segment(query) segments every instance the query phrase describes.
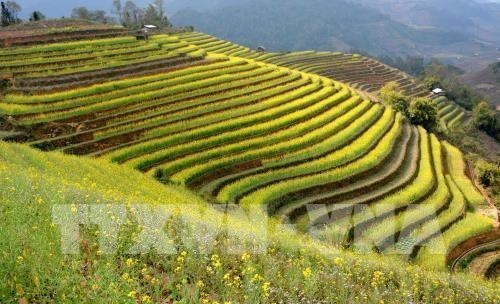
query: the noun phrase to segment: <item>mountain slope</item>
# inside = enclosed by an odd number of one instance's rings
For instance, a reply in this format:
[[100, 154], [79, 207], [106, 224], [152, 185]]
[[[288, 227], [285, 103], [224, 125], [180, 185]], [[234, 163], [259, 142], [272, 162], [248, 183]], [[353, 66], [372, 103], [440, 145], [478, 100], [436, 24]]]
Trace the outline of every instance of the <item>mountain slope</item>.
[[461, 33], [431, 29], [415, 29], [392, 20], [386, 16], [374, 10], [340, 0], [330, 1], [325, 0], [301, 1], [297, 0], [285, 1], [266, 1], [260, 0], [251, 2], [223, 7], [210, 11], [197, 11], [192, 9], [179, 12], [172, 17], [174, 23], [180, 25], [191, 25], [200, 30], [237, 42], [251, 46], [263, 45], [272, 50], [302, 50], [307, 49], [330, 50], [340, 48], [344, 50], [351, 48], [368, 50], [373, 54], [427, 54], [436, 44], [447, 45], [468, 41], [467, 37]]
[[482, 70], [474, 73], [468, 73], [463, 77], [466, 82], [471, 85], [477, 90], [490, 98], [492, 104], [494, 104], [500, 110], [500, 62], [498, 62], [489, 65], [489, 66]]
[[399, 0], [354, 0], [357, 2], [390, 15], [393, 19], [408, 25], [424, 27], [433, 27], [448, 30], [454, 30], [468, 33], [486, 41], [493, 42], [500, 42], [500, 4], [476, 1], [472, 0], [421, 0], [411, 1]]
[[[470, 276], [446, 274], [423, 270], [394, 259], [367, 254], [362, 256], [341, 252], [317, 242], [308, 241], [284, 228], [277, 232], [269, 232], [235, 216], [224, 216], [191, 193], [180, 187], [160, 184], [137, 172], [102, 160], [80, 158], [56, 153], [43, 153], [23, 145], [9, 144], [0, 141], [0, 228], [2, 232], [0, 268], [0, 299], [2, 303], [88, 302], [113, 303], [153, 303], [183, 301], [198, 303], [219, 301], [245, 302], [249, 299], [261, 302], [285, 300], [289, 303], [312, 302], [345, 303], [355, 301], [361, 295], [387, 303], [427, 301], [440, 297], [458, 303], [494, 303], [500, 299], [496, 290], [498, 284]], [[54, 210], [67, 211], [67, 219], [89, 210], [93, 216], [88, 222], [112, 225], [123, 223], [117, 243], [119, 251], [111, 254], [99, 246], [112, 239], [102, 226], [82, 225], [79, 235], [77, 253], [68, 255], [61, 251], [61, 234], [67, 226], [53, 214], [61, 214]], [[159, 227], [175, 246], [170, 254], [149, 253], [140, 255], [126, 253], [143, 229]], [[154, 220], [137, 225], [138, 210], [175, 213], [165, 226]], [[223, 223], [229, 226], [229, 233], [222, 232], [214, 246], [202, 247], [214, 235], [210, 226]], [[223, 244], [253, 238], [238, 251], [229, 252]], [[167, 245], [167, 238], [154, 239], [156, 248]], [[266, 245], [265, 240], [270, 247], [261, 253], [254, 246]], [[348, 292], [343, 284], [349, 284]]]

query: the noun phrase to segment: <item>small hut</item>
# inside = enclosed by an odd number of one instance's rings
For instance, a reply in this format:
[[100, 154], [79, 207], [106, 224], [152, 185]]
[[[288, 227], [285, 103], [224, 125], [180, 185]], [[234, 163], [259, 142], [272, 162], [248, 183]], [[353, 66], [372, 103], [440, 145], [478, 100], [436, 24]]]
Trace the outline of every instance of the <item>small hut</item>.
[[257, 52], [265, 52], [266, 50], [264, 46], [258, 46], [256, 49]]
[[136, 36], [137, 40], [149, 40], [150, 33], [153, 31], [158, 29], [158, 27], [154, 25], [143, 25], [143, 27], [138, 32]]
[[436, 88], [432, 90], [432, 94], [435, 96], [444, 96], [446, 95], [446, 91], [440, 88]]

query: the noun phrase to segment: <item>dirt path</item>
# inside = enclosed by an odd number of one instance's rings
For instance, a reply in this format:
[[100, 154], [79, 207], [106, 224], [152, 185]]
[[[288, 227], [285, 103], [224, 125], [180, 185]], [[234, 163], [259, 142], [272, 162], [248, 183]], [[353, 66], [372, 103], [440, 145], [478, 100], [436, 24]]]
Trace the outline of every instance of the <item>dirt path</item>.
[[500, 249], [491, 252], [487, 252], [476, 257], [470, 264], [467, 269], [468, 272], [479, 276], [485, 276], [492, 265], [493, 265], [498, 261], [500, 260]]
[[461, 261], [475, 254], [479, 253], [484, 250], [492, 250], [490, 249], [500, 248], [500, 230], [497, 226], [493, 231], [473, 237], [463, 242], [457, 246], [448, 254], [447, 259], [448, 264], [452, 271], [456, 271], [458, 266]]

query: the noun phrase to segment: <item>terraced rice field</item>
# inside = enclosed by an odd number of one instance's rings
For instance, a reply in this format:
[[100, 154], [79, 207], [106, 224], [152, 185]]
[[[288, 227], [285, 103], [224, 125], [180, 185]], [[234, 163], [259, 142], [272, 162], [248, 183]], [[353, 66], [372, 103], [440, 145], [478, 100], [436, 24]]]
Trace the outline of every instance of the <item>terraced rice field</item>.
[[467, 122], [471, 119], [471, 115], [466, 110], [452, 102], [448, 101], [445, 97], [439, 97], [434, 100], [437, 109], [441, 124], [444, 129], [452, 129], [458, 126]]
[[106, 38], [129, 35], [129, 31], [123, 27], [118, 25], [102, 24], [83, 20], [61, 19], [58, 20], [53, 19], [36, 22], [17, 24], [2, 28], [2, 34], [0, 38], [0, 46], [5, 47], [21, 46], [70, 41]]
[[[444, 258], [457, 242], [491, 229], [491, 222], [483, 217], [481, 221], [469, 220], [478, 216], [473, 209], [486, 202], [466, 176], [461, 152], [422, 129], [411, 125], [399, 114], [391, 109], [362, 98], [350, 86], [332, 79], [338, 71], [345, 71], [341, 80], [353, 83], [345, 66], [362, 70], [373, 63], [374, 75], [383, 74], [374, 63], [361, 57], [331, 53], [263, 54], [198, 33], [156, 36], [148, 42], [138, 42], [130, 37], [49, 45], [35, 48], [2, 49], [1, 70], [14, 74], [16, 86], [0, 101], [0, 114], [29, 134], [31, 145], [46, 150], [59, 150], [73, 154], [101, 157], [144, 172], [164, 181], [184, 185], [204, 196], [211, 203], [262, 207], [271, 215], [290, 221], [326, 240], [350, 245], [360, 250], [395, 251], [424, 263], [426, 244], [434, 244], [440, 232], [454, 231], [433, 267], [445, 268]], [[157, 60], [164, 62], [166, 66], [144, 65], [139, 71], [130, 67]], [[337, 63], [341, 67], [322, 66], [323, 59]], [[313, 58], [321, 58], [312, 69]], [[307, 213], [312, 204], [320, 207]]]
[[[407, 96], [429, 96], [430, 92], [413, 78], [374, 59], [355, 54], [345, 54], [341, 53], [308, 51], [287, 53], [260, 53], [241, 46], [236, 45], [202, 33], [184, 33], [178, 35], [181, 39], [202, 48], [208, 47], [211, 51], [224, 54], [249, 58], [274, 64], [309, 73], [313, 73], [345, 83], [359, 91], [375, 95], [387, 82], [396, 82]], [[440, 121], [444, 130], [452, 129], [462, 123], [467, 122], [470, 118], [470, 113], [454, 103], [448, 101], [443, 97], [439, 97], [435, 99], [439, 112]]]
[[374, 59], [355, 54], [345, 54], [341, 53], [308, 51], [287, 53], [260, 53], [241, 46], [236, 45], [202, 33], [186, 33], [180, 35], [181, 39], [205, 49], [219, 53], [255, 59], [301, 71], [316, 74], [346, 83], [357, 89], [370, 93], [375, 93], [387, 83], [392, 81], [397, 82], [405, 93], [410, 96], [427, 96], [429, 93], [422, 85], [418, 83], [411, 77]]

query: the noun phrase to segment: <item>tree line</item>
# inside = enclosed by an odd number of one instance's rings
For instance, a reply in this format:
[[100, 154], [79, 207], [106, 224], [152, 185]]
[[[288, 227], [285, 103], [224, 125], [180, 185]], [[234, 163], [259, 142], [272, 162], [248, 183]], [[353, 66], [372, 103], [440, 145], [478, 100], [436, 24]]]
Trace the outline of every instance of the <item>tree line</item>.
[[[102, 10], [91, 10], [84, 6], [76, 7], [71, 11], [70, 18], [75, 19], [79, 19], [112, 24], [119, 23], [128, 28], [133, 29], [141, 28], [145, 24], [151, 24], [161, 28], [166, 28], [172, 26], [167, 17], [164, 0], [155, 0], [145, 7], [140, 7], [130, 0], [123, 2], [120, 0], [113, 0], [113, 9], [111, 12], [112, 15], [108, 15], [106, 11]], [[23, 22], [19, 16], [22, 9], [20, 5], [14, 1], [1, 1], [1, 26], [7, 26]], [[45, 15], [39, 11], [35, 11], [31, 13], [28, 21], [37, 21], [46, 19]]]

